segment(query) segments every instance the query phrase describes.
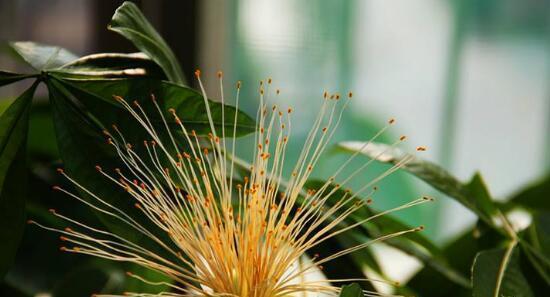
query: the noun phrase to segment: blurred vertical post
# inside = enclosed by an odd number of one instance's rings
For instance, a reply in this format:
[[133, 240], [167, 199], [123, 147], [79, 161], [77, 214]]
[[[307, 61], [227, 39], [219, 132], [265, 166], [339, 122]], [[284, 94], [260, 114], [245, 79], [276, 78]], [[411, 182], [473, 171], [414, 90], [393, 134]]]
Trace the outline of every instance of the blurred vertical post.
[[465, 32], [465, 11], [469, 1], [456, 0], [452, 0], [453, 18], [452, 34], [448, 49], [447, 66], [443, 101], [441, 115], [440, 141], [438, 156], [440, 162], [446, 169], [452, 169], [453, 161], [457, 120], [457, 112], [462, 61], [462, 55], [464, 46]]

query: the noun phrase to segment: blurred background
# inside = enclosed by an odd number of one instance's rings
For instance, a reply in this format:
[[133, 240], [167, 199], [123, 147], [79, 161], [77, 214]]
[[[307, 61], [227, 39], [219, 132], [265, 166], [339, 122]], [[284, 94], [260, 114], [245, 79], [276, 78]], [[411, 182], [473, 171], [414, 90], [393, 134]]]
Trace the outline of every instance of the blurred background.
[[[206, 77], [207, 88], [217, 97], [215, 72], [224, 69], [229, 84], [241, 79], [244, 84], [244, 110], [254, 114], [259, 80], [270, 77], [282, 93], [276, 103], [291, 106], [296, 110], [293, 152], [295, 157], [315, 114], [313, 106], [320, 106], [323, 91], [346, 93], [352, 89], [354, 97], [335, 140], [367, 140], [393, 116], [399, 124], [383, 139], [389, 143], [403, 133], [411, 139], [403, 148], [411, 151], [419, 144], [430, 148], [422, 156], [442, 165], [452, 173], [465, 180], [480, 170], [494, 196], [504, 199], [548, 171], [550, 163], [550, 11], [549, 0], [460, 0], [388, 1], [380, 0], [346, 1], [315, 0], [299, 1], [283, 0], [135, 1], [172, 48], [189, 76], [197, 68], [201, 68]], [[105, 29], [114, 11], [123, 1], [65, 0], [0, 0], [0, 40], [28, 40], [65, 47], [78, 55], [100, 52], [128, 52], [135, 51], [127, 40]], [[407, 222], [426, 225], [429, 236], [443, 243], [474, 222], [474, 216], [453, 201], [442, 198], [434, 205], [411, 209], [399, 215]], [[404, 173], [397, 173], [383, 181], [374, 206], [382, 209], [400, 204], [422, 194], [440, 197], [421, 182]], [[332, 149], [324, 158], [316, 175], [325, 178], [345, 156]], [[19, 69], [8, 54], [1, 52], [0, 69]], [[357, 187], [386, 168], [378, 165], [352, 185]], [[0, 89], [0, 99], [20, 94], [20, 85]]]

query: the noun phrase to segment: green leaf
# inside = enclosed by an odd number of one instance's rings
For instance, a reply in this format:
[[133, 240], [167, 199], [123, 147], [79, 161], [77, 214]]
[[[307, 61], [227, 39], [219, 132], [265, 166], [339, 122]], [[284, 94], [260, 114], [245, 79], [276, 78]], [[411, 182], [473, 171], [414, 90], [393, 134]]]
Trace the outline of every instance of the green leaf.
[[164, 73], [160, 67], [146, 55], [142, 53], [132, 53], [128, 54], [120, 53], [100, 53], [82, 57], [61, 67], [56, 73], [85, 76], [86, 78], [95, 77], [103, 78], [104, 77], [138, 77], [142, 76], [153, 77], [160, 79], [165, 79]]
[[355, 284], [352, 284], [344, 286], [341, 288], [340, 297], [363, 297], [364, 295], [361, 288], [358, 284], [354, 283]]
[[520, 255], [521, 266], [524, 272], [524, 275], [528, 276], [527, 280], [530, 286], [533, 291], [535, 296], [544, 296], [550, 289], [550, 281], [548, 273], [548, 263], [540, 260], [539, 256], [535, 253], [533, 253], [532, 249], [528, 249], [526, 244], [521, 244], [522, 249]]
[[[63, 86], [53, 79], [47, 82], [53, 109], [53, 117], [59, 151], [66, 171], [76, 180], [92, 191], [99, 197], [106, 200], [129, 214], [138, 216], [139, 212], [132, 205], [132, 201], [125, 192], [114, 184], [102, 178], [94, 167], [99, 164], [114, 168], [118, 167], [123, 168], [113, 149], [107, 145], [104, 136], [100, 134], [101, 128], [87, 118], [72, 102], [72, 97]], [[137, 240], [143, 236], [141, 234], [109, 216], [97, 213], [103, 223], [116, 233]], [[89, 198], [86, 194], [82, 196]]]
[[18, 74], [0, 70], [0, 87], [6, 85], [13, 83], [26, 78], [33, 77], [33, 75], [22, 74]]
[[163, 39], [152, 26], [134, 3], [130, 2], [124, 2], [115, 12], [109, 25], [108, 29], [120, 34], [129, 40], [141, 51], [146, 54], [162, 68], [170, 81], [181, 85], [185, 84], [185, 79], [179, 64], [174, 54]]
[[[189, 88], [166, 82], [150, 79], [129, 79], [91, 80], [64, 79], [60, 77], [59, 82], [64, 86], [95, 116], [107, 127], [114, 123], [120, 126], [122, 132], [130, 134], [134, 132], [143, 134], [143, 128], [137, 126], [135, 121], [121, 105], [113, 99], [113, 94], [131, 100], [138, 100], [146, 110], [149, 117], [156, 122], [161, 121], [158, 113], [150, 101], [151, 94], [154, 94], [165, 113], [164, 116], [176, 131], [180, 131], [180, 126], [176, 126], [172, 115], [166, 111], [170, 108], [174, 108], [181, 120], [188, 130], [194, 130], [199, 134], [205, 135], [211, 131], [203, 98], [201, 94]], [[235, 113], [238, 113], [236, 135], [241, 136], [254, 132], [256, 128], [254, 120], [244, 113], [237, 110], [233, 107], [213, 101], [208, 101], [214, 123], [217, 130], [224, 126], [228, 137], [232, 136]], [[141, 143], [145, 138], [134, 139]], [[222, 122], [222, 108], [224, 112], [224, 122]]]
[[[130, 195], [117, 185], [103, 177], [95, 170], [95, 165], [100, 164], [106, 172], [113, 172], [115, 168], [125, 168], [114, 149], [107, 144], [99, 126], [82, 112], [73, 102], [76, 98], [57, 80], [48, 80], [48, 88], [50, 93], [53, 109], [53, 115], [60, 154], [63, 160], [66, 172], [83, 186], [108, 203], [121, 210], [170, 246], [170, 241], [167, 234], [151, 223], [141, 211], [134, 207], [134, 202]], [[98, 217], [108, 230], [126, 239], [142, 246], [162, 257], [185, 266], [180, 260], [175, 258], [159, 245], [134, 229], [111, 216], [95, 212]], [[81, 190], [80, 195], [85, 199], [93, 199]]]
[[533, 220], [531, 224], [523, 234], [521, 244], [526, 255], [533, 266], [537, 270], [548, 286], [550, 286], [550, 212], [538, 212], [533, 216]]
[[476, 257], [472, 269], [473, 297], [498, 297], [503, 296], [526, 297], [534, 296], [529, 284], [520, 267], [519, 260], [519, 250], [514, 242], [510, 242], [506, 247], [482, 251]]
[[0, 196], [0, 217], [1, 215], [0, 239], [4, 242], [0, 248], [0, 276], [4, 276], [12, 265], [24, 230], [25, 222], [25, 212], [26, 180], [26, 172], [23, 143], [17, 153], [17, 155], [13, 156], [11, 160], [6, 160], [3, 155], [1, 161], [3, 167], [6, 163], [10, 163], [8, 168], [2, 168], [2, 181], [4, 183]]
[[[425, 266], [422, 270], [417, 273], [406, 285], [421, 296], [435, 296], [442, 292], [453, 292], [454, 296], [459, 294], [471, 296], [471, 292], [468, 288], [470, 284], [465, 287], [446, 280], [445, 276], [430, 266]], [[473, 261], [479, 249], [478, 243], [474, 234], [474, 230], [468, 230], [448, 244], [443, 249], [443, 258], [449, 262], [449, 266], [463, 275], [469, 275]]]
[[527, 232], [530, 236], [530, 242], [533, 243], [534, 247], [541, 251], [549, 260], [550, 258], [550, 212], [544, 212], [536, 214], [533, 218], [533, 221]]
[[[533, 272], [530, 274], [530, 278], [527, 279], [531, 283], [536, 283], [532, 286], [535, 290], [539, 287], [550, 289], [550, 266], [547, 258], [541, 255], [540, 251], [535, 250], [530, 245], [526, 243], [522, 243], [521, 245], [523, 253], [529, 262], [531, 268]], [[536, 278], [535, 274], [538, 274], [540, 280], [536, 282]]]
[[495, 227], [495, 216], [498, 211], [480, 175], [476, 173], [472, 179], [467, 185], [463, 183], [439, 166], [435, 164], [384, 144], [376, 143], [371, 143], [363, 148], [364, 143], [360, 142], [340, 142], [337, 147], [349, 152], [356, 152], [363, 147], [360, 153], [384, 163], [396, 164], [406, 158], [412, 158], [402, 168], [408, 172], [423, 180], [439, 191], [453, 198], [472, 211], [488, 224]]
[[47, 99], [48, 98], [34, 98], [31, 110], [29, 125], [28, 145], [27, 143], [29, 158], [31, 162], [40, 161], [50, 162], [53, 160], [59, 159], [59, 155], [56, 142], [55, 131], [52, 118], [51, 107]]
[[36, 82], [18, 98], [14, 102], [0, 117], [0, 239], [3, 243], [0, 246], [0, 277], [3, 277], [12, 264], [20, 241], [22, 236], [25, 223], [25, 200], [27, 188], [27, 173], [25, 156], [29, 109], [31, 105], [32, 98], [38, 82]]
[[518, 206], [524, 207], [533, 212], [537, 212], [542, 211], [550, 212], [550, 199], [548, 199], [548, 195], [550, 192], [550, 174], [546, 175], [546, 176], [532, 184], [521, 190], [506, 202], [507, 208]]
[[33, 42], [11, 42], [10, 45], [20, 57], [35, 69], [40, 71], [58, 68], [77, 59], [77, 56], [65, 49], [60, 47], [41, 44]]
[[493, 222], [496, 215], [498, 211], [493, 201], [485, 183], [479, 173], [475, 173], [471, 180], [461, 188], [461, 194], [460, 199], [464, 199], [469, 202], [470, 208], [473, 211], [490, 225], [494, 226]]

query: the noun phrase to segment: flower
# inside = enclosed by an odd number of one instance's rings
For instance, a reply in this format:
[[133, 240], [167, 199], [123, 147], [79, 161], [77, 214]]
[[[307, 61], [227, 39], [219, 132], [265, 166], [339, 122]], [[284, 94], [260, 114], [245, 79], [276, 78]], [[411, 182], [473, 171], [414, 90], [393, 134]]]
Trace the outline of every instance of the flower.
[[[126, 167], [110, 173], [97, 166], [99, 173], [127, 191], [142, 215], [165, 234], [154, 233], [123, 211], [87, 189], [63, 170], [58, 171], [79, 190], [93, 198], [89, 201], [64, 188], [53, 187], [136, 230], [163, 249], [170, 256], [165, 256], [133, 241], [109, 231], [93, 227], [52, 210], [54, 215], [72, 224], [74, 228], [59, 230], [31, 222], [46, 229], [61, 233], [61, 238], [69, 247], [61, 247], [63, 251], [134, 263], [164, 274], [172, 279], [171, 283], [153, 282], [133, 273], [127, 275], [151, 284], [168, 285], [172, 291], [159, 294], [125, 293], [126, 296], [216, 296], [261, 297], [291, 296], [301, 293], [321, 293], [338, 296], [340, 289], [335, 284], [346, 281], [368, 281], [369, 279], [352, 279], [308, 280], [304, 276], [335, 259], [364, 248], [373, 243], [423, 229], [419, 227], [385, 235], [329, 255], [315, 256], [305, 264], [301, 261], [307, 251], [331, 238], [387, 213], [416, 205], [431, 200], [424, 197], [390, 210], [350, 223], [346, 219], [356, 211], [373, 201], [360, 199], [358, 195], [366, 193], [370, 197], [380, 179], [402, 167], [409, 159], [403, 160], [354, 193], [342, 190], [349, 181], [360, 174], [369, 165], [370, 161], [336, 184], [343, 170], [357, 157], [357, 152], [337, 169], [324, 185], [315, 190], [305, 190], [305, 184], [335, 132], [352, 95], [342, 98], [337, 94], [324, 93], [322, 105], [290, 176], [284, 179], [285, 154], [291, 131], [292, 108], [268, 107], [266, 100], [271, 79], [261, 83], [259, 94], [260, 102], [256, 118], [255, 151], [251, 164], [241, 183], [236, 183], [235, 139], [226, 137], [225, 127], [216, 128], [198, 70], [196, 75], [202, 92], [211, 133], [202, 136], [184, 126], [174, 108], [164, 112], [153, 95], [152, 102], [162, 122], [161, 128], [153, 124], [144, 108], [137, 102], [130, 103], [123, 98], [115, 96], [118, 101], [149, 135], [150, 139], [144, 142], [144, 154], [139, 154], [115, 125], [111, 131], [105, 131], [108, 141]], [[177, 135], [169, 125], [165, 115], [171, 116], [180, 130]], [[223, 75], [218, 73], [219, 80], [224, 104]], [[391, 120], [371, 141], [383, 133], [395, 120]], [[238, 109], [240, 86], [238, 82], [236, 90], [236, 105]], [[234, 136], [238, 121], [236, 112], [232, 127]], [[402, 136], [393, 146], [403, 141]], [[222, 109], [222, 123], [225, 116]]]

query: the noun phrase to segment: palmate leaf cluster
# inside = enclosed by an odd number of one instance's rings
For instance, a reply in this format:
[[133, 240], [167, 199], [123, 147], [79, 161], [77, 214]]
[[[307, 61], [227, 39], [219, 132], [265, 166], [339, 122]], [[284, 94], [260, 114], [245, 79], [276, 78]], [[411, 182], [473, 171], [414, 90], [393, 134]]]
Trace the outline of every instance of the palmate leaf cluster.
[[[11, 42], [9, 46], [15, 57], [32, 67], [33, 71], [25, 74], [0, 71], [0, 87], [20, 81], [28, 82], [29, 88], [5, 107], [0, 119], [0, 247], [0, 276], [5, 279], [0, 287], [0, 296], [32, 296], [39, 292], [50, 292], [55, 296], [89, 296], [92, 292], [117, 293], [128, 291], [158, 292], [169, 288], [149, 285], [125, 278], [124, 271], [131, 270], [152, 279], [164, 280], [162, 276], [137, 267], [63, 254], [58, 251], [58, 243], [52, 234], [25, 227], [27, 218], [39, 219], [51, 225], [64, 227], [48, 214], [50, 207], [70, 210], [127, 238], [140, 242], [139, 235], [104, 216], [93, 213], [50, 190], [50, 185], [62, 182], [51, 172], [61, 164], [73, 176], [102, 197], [134, 216], [138, 214], [123, 191], [104, 180], [98, 179], [94, 168], [96, 164], [113, 168], [118, 167], [117, 157], [107, 145], [101, 131], [115, 122], [133, 142], [143, 141], [145, 135], [113, 99], [113, 95], [140, 101], [147, 109], [150, 94], [156, 94], [165, 109], [174, 107], [184, 124], [204, 135], [209, 131], [203, 99], [199, 93], [186, 86], [186, 81], [172, 51], [133, 3], [124, 3], [115, 13], [108, 28], [131, 41], [140, 52], [131, 54], [117, 53], [102, 53], [79, 57], [62, 48], [30, 42]], [[460, 181], [438, 166], [420, 159], [414, 159], [404, 169], [470, 210], [479, 217], [477, 225], [442, 248], [418, 232], [390, 240], [385, 243], [419, 260], [425, 265], [411, 280], [399, 287], [399, 293], [423, 296], [543, 296], [550, 288], [550, 179], [544, 179], [504, 202], [495, 202], [479, 173], [466, 183]], [[405, 224], [389, 216], [383, 216], [328, 241], [310, 252], [327, 254], [380, 235], [408, 228]], [[366, 268], [386, 278], [378, 259], [369, 248], [329, 263], [323, 272], [330, 278], [349, 278], [362, 277]], [[239, 113], [235, 138], [254, 132], [255, 120], [238, 110], [210, 100], [210, 107], [218, 125], [232, 126], [233, 113]], [[383, 144], [372, 144], [360, 152], [382, 162], [397, 163], [405, 154], [396, 150], [385, 151]], [[521, 208], [532, 216], [532, 222], [528, 228], [518, 233], [509, 224], [506, 214]], [[372, 283], [345, 284], [340, 296], [361, 296], [361, 288], [373, 290]], [[377, 212], [365, 206], [345, 223], [351, 224]], [[361, 146], [353, 143], [340, 143], [341, 153], [352, 152]], [[46, 85], [48, 99], [35, 95], [38, 85]], [[310, 180], [306, 186], [312, 190], [323, 184], [321, 180]], [[223, 107], [228, 123], [216, 116]], [[238, 161], [244, 172], [248, 165]]]

